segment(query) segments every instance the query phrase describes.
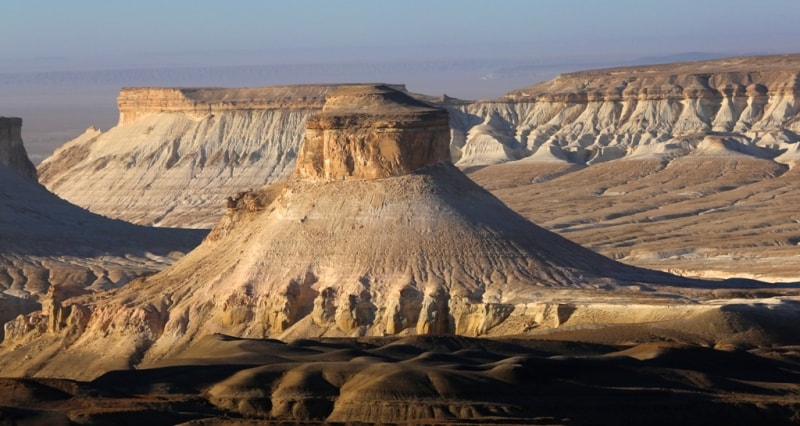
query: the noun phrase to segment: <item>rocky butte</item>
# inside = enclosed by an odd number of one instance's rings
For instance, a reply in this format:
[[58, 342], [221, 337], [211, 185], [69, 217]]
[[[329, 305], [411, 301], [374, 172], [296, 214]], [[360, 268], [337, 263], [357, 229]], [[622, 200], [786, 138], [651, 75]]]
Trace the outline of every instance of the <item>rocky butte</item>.
[[[790, 418], [799, 412], [796, 357], [797, 287], [744, 281], [702, 282], [620, 264], [531, 223], [468, 178], [449, 161], [449, 113], [386, 85], [347, 85], [331, 91], [322, 110], [309, 117], [294, 171], [285, 181], [229, 196], [226, 213], [201, 245], [160, 273], [144, 276], [112, 291], [72, 295], [58, 286], [42, 303], [42, 309], [7, 323], [0, 351], [0, 375], [26, 378], [0, 378], [0, 405], [26, 409], [3, 411], [13, 419], [85, 423], [123, 420], [178, 422], [251, 421], [403, 423], [487, 422], [558, 423], [623, 422], [632, 412], [650, 414], [657, 425], [692, 419], [749, 423]], [[85, 379], [80, 382], [52, 377]]]
[[[619, 159], [675, 158], [691, 154], [707, 135], [721, 140], [732, 149], [789, 164], [795, 161], [799, 131], [797, 70], [800, 66], [800, 55], [733, 58], [710, 61], [597, 70], [564, 74], [551, 81], [513, 91], [498, 99], [467, 102], [444, 97], [436, 101], [450, 112], [452, 161], [462, 168], [520, 160], [541, 164], [595, 165]], [[337, 85], [303, 85], [243, 89], [125, 88], [119, 94], [119, 124], [105, 133], [93, 128], [56, 151], [38, 167], [42, 183], [65, 199], [97, 213], [138, 223], [171, 226], [213, 227], [225, 210], [218, 208], [229, 194], [284, 179], [292, 172], [308, 117], [321, 110], [325, 95]]]
[[[321, 113], [307, 120], [307, 130], [294, 173], [284, 182], [230, 197], [227, 213], [201, 245], [163, 272], [136, 280], [113, 292], [58, 300], [37, 312], [8, 323], [0, 363], [1, 373], [90, 379], [112, 369], [142, 368], [178, 358], [205, 337], [217, 333], [238, 337], [287, 339], [324, 336], [505, 335], [599, 323], [656, 323], [669, 329], [671, 322], [723, 312], [729, 302], [702, 302], [703, 297], [723, 298], [726, 285], [694, 281], [617, 263], [537, 226], [515, 213], [451, 165], [448, 154], [448, 113], [385, 85], [352, 85], [331, 92]], [[782, 310], [782, 299], [775, 299], [770, 309]], [[728, 341], [746, 338], [732, 331]], [[773, 289], [775, 296], [793, 290]]]
[[231, 194], [285, 178], [292, 172], [307, 117], [321, 110], [325, 97], [337, 85], [306, 85], [302, 86], [279, 86], [247, 89], [123, 88], [118, 98], [120, 117], [118, 125], [105, 133], [93, 128], [60, 148], [39, 166], [42, 183], [69, 201], [103, 215], [146, 225], [212, 228], [224, 211], [224, 199]]
[[[794, 210], [800, 199], [796, 163], [800, 139], [797, 72], [800, 67], [800, 55], [782, 55], [607, 69], [571, 73], [491, 100], [461, 101], [446, 97], [426, 98], [449, 110], [451, 160], [510, 207], [532, 221], [596, 251], [629, 264], [687, 275], [719, 278], [742, 277], [789, 282], [800, 280], [796, 247], [800, 237], [800, 224]], [[107, 132], [91, 129], [59, 150], [38, 168], [43, 184], [64, 198], [93, 211], [141, 224], [210, 228], [220, 220], [227, 196], [286, 178], [294, 169], [307, 119], [321, 110], [325, 95], [337, 86], [310, 85], [243, 89], [123, 89], [119, 96], [120, 124]]]

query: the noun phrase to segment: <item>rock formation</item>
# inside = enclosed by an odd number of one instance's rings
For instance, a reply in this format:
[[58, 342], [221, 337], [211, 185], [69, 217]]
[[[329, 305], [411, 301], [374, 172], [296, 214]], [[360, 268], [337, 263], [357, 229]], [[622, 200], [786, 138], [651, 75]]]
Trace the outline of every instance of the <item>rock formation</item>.
[[[20, 136], [21, 119], [1, 118], [0, 125], [11, 126], [0, 129], [0, 219], [0, 321], [5, 322], [19, 315], [36, 310], [48, 294], [56, 294], [56, 299], [79, 292], [97, 291], [120, 286], [142, 274], [151, 274], [162, 269], [198, 244], [203, 237], [204, 231], [172, 229], [151, 229], [92, 214], [57, 197], [36, 182], [35, 170], [27, 157]], [[53, 322], [61, 322], [56, 318], [67, 314], [53, 305]]]
[[[538, 163], [595, 164], [626, 158], [675, 158], [692, 152], [705, 135], [723, 136], [741, 146], [754, 147], [788, 165], [796, 160], [799, 131], [796, 72], [800, 63], [800, 54], [588, 71], [562, 75], [552, 81], [515, 91], [499, 99], [471, 102], [443, 98], [438, 101], [450, 111], [452, 160], [462, 167], [500, 163], [521, 159]], [[309, 85], [238, 89], [195, 89], [143, 88], [123, 89], [119, 95], [120, 122], [106, 133], [92, 128], [54, 153], [39, 168], [42, 184], [63, 198], [97, 213], [138, 223], [165, 226], [212, 227], [224, 212], [221, 201], [231, 194], [285, 178], [292, 172], [308, 116], [320, 111], [325, 95], [337, 86]]]
[[789, 282], [800, 280], [797, 246], [800, 232], [794, 209], [799, 199], [796, 165], [800, 143], [800, 86], [797, 79], [800, 54], [588, 71], [567, 74], [549, 82], [512, 92], [500, 99], [449, 107], [453, 129], [453, 152], [461, 167], [473, 170], [479, 165], [506, 163], [485, 168], [470, 175], [521, 214], [586, 246], [626, 263], [688, 275], [719, 278], [740, 277]]
[[41, 183], [65, 199], [100, 214], [140, 224], [179, 227], [212, 228], [224, 212], [224, 200], [231, 194], [286, 178], [294, 168], [294, 161], [302, 139], [306, 118], [321, 110], [326, 94], [338, 86], [332, 85], [304, 85], [300, 86], [281, 86], [247, 89], [198, 89], [140, 88], [122, 89], [118, 99], [120, 114], [119, 125], [106, 132], [92, 128], [59, 149], [39, 166]]
[[699, 62], [610, 69], [563, 74], [554, 80], [511, 92], [502, 98], [449, 108], [452, 115], [454, 159], [462, 166], [497, 163], [527, 158], [537, 161], [567, 161], [577, 164], [593, 164], [657, 151], [673, 157], [687, 154], [697, 146], [698, 135], [715, 134], [735, 140], [744, 145], [768, 149], [774, 158], [800, 141], [800, 119], [798, 73], [800, 54], [787, 56], [736, 58]]
[[[800, 155], [796, 71], [800, 66], [800, 55], [743, 58], [570, 73], [494, 100], [470, 102], [444, 97], [435, 101], [450, 113], [452, 159], [465, 171], [497, 163], [471, 176], [503, 199], [509, 206], [541, 225], [606, 255], [634, 265], [693, 275], [720, 277], [742, 276], [770, 280], [793, 281], [800, 279], [795, 248], [800, 235], [793, 207], [800, 195], [796, 190], [793, 167]], [[321, 110], [323, 97], [332, 86], [291, 86], [253, 89], [124, 89], [120, 95], [120, 125], [104, 133], [93, 128], [58, 151], [40, 167], [43, 184], [63, 197], [98, 213], [143, 224], [211, 228], [225, 212], [224, 200], [233, 194], [279, 180], [293, 171], [307, 117]], [[713, 221], [704, 212], [714, 212]]]
[[36, 182], [37, 174], [36, 169], [28, 157], [21, 137], [22, 119], [13, 117], [0, 117], [0, 166], [4, 166], [21, 174]]
[[319, 180], [372, 179], [403, 175], [420, 168], [433, 165], [442, 161], [449, 161], [449, 132], [447, 111], [435, 109], [401, 92], [382, 86], [370, 87], [352, 86], [343, 88], [328, 97], [324, 111], [307, 120], [304, 144], [300, 148], [296, 169], [301, 176]]
[[[331, 93], [322, 114], [308, 121], [309, 127], [296, 172], [286, 182], [230, 198], [227, 214], [203, 244], [167, 270], [133, 282], [107, 296], [81, 296], [51, 304], [51, 310], [24, 317], [6, 325], [8, 351], [0, 359], [33, 374], [89, 378], [114, 367], [145, 366], [183, 349], [200, 337], [214, 332], [246, 337], [339, 336], [427, 334], [458, 334], [475, 335], [520, 333], [533, 327], [555, 327], [570, 319], [578, 296], [568, 296], [564, 291], [594, 292], [629, 288], [633, 293], [651, 284], [691, 285], [691, 281], [621, 265], [534, 225], [512, 211], [466, 177], [447, 160], [446, 114], [386, 85], [350, 86]], [[43, 341], [58, 341], [58, 353], [48, 353], [48, 363], [25, 363], [23, 353]], [[31, 323], [52, 325], [32, 330]]]

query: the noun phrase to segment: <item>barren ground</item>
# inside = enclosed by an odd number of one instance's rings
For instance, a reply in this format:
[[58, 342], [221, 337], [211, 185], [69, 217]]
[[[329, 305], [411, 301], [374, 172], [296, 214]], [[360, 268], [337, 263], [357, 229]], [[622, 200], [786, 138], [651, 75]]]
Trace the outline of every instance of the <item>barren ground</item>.
[[800, 198], [798, 170], [771, 161], [748, 157], [687, 157], [668, 162], [659, 160], [625, 160], [580, 167], [563, 163], [506, 163], [470, 171], [469, 176], [488, 189], [505, 203], [535, 223], [609, 257], [632, 265], [692, 276], [711, 278], [743, 277], [769, 281], [793, 282], [800, 280], [798, 246], [800, 239], [800, 217], [795, 210]]

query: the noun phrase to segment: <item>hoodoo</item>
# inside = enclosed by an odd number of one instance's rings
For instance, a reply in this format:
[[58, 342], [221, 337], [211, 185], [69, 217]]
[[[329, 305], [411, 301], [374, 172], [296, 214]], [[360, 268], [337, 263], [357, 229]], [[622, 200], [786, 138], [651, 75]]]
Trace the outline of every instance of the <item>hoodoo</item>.
[[[176, 356], [205, 334], [220, 333], [248, 338], [431, 334], [485, 335], [519, 333], [531, 327], [555, 326], [567, 320], [574, 307], [542, 297], [545, 292], [566, 289], [594, 292], [636, 284], [678, 282], [675, 277], [622, 265], [581, 247], [522, 218], [460, 172], [447, 159], [448, 132], [447, 113], [385, 85], [346, 86], [330, 94], [322, 113], [310, 119], [295, 173], [285, 182], [229, 198], [228, 212], [202, 245], [165, 271], [131, 283], [109, 295], [93, 298], [84, 296], [61, 302], [65, 310], [82, 315], [80, 321], [67, 318], [46, 338], [62, 347], [46, 364], [28, 367], [27, 373], [88, 378], [113, 368], [152, 365], [163, 358]], [[5, 354], [7, 362], [20, 362], [37, 337], [12, 331], [24, 328], [27, 317], [7, 326], [15, 350]]]

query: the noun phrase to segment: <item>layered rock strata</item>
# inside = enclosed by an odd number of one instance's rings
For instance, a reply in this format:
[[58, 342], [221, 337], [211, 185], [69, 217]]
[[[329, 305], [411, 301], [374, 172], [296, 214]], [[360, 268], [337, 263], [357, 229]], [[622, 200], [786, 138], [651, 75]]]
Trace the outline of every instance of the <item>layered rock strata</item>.
[[39, 166], [40, 181], [49, 189], [69, 201], [97, 213], [141, 224], [162, 226], [212, 228], [224, 211], [224, 199], [231, 194], [287, 177], [293, 169], [294, 160], [302, 138], [306, 119], [312, 114], [321, 110], [326, 94], [337, 86], [331, 85], [307, 85], [303, 86], [282, 86], [248, 89], [192, 89], [146, 88], [122, 89], [118, 99], [120, 123], [106, 133], [91, 127], [82, 135], [61, 147]]
[[[310, 124], [297, 170], [287, 182], [229, 198], [227, 214], [202, 245], [164, 272], [138, 280], [105, 296], [80, 296], [50, 304], [49, 309], [6, 324], [7, 337], [0, 360], [8, 365], [4, 373], [21, 370], [31, 374], [89, 378], [109, 369], [149, 365], [182, 350], [204, 334], [219, 333], [246, 337], [339, 336], [428, 334], [514, 334], [535, 328], [559, 326], [573, 317], [579, 298], [615, 289], [638, 299], [676, 304], [675, 295], [663, 299], [638, 292], [654, 284], [693, 285], [691, 281], [618, 264], [526, 221], [462, 174], [447, 159], [446, 114], [389, 87], [370, 85], [344, 88], [329, 95], [330, 102]], [[48, 353], [46, 364], [27, 361], [23, 353], [50, 341], [60, 349]], [[686, 312], [666, 309], [661, 319]], [[53, 324], [34, 329], [27, 324]]]
[[685, 155], [695, 149], [703, 135], [711, 134], [729, 138], [744, 146], [763, 148], [773, 157], [794, 150], [800, 131], [800, 84], [798, 78], [800, 55], [736, 58], [699, 62], [610, 69], [564, 74], [551, 81], [514, 91], [498, 99], [451, 107], [454, 159], [463, 166], [497, 163], [525, 158], [539, 162], [565, 161], [578, 164], [588, 164], [658, 154], [673, 157]]
[[[66, 295], [103, 290], [123, 285], [138, 276], [159, 271], [196, 246], [204, 236], [205, 231], [173, 229], [152, 229], [98, 216], [66, 202], [48, 191], [35, 181], [35, 170], [26, 155], [20, 134], [21, 120], [2, 118], [0, 124], [8, 126], [0, 130], [0, 200], [0, 321], [5, 322], [39, 308], [43, 299], [48, 299], [47, 294]], [[64, 316], [66, 311], [56, 309], [51, 305], [55, 318]]]
[[[594, 164], [621, 159], [676, 158], [693, 152], [705, 136], [721, 137], [739, 149], [792, 165], [797, 158], [799, 136], [797, 71], [800, 67], [800, 55], [736, 58], [710, 61], [578, 72], [563, 75], [551, 81], [515, 91], [499, 99], [471, 102], [443, 98], [437, 101], [450, 111], [452, 160], [462, 167], [501, 163], [521, 159], [537, 163]], [[241, 89], [139, 88], [123, 89], [119, 95], [120, 124], [105, 133], [93, 128], [55, 152], [39, 169], [42, 183], [67, 200], [101, 214], [138, 223], [171, 226], [212, 227], [223, 213], [221, 203], [228, 195], [285, 178], [292, 172], [308, 116], [320, 111], [325, 95], [337, 86], [309, 85]]]
[[323, 112], [312, 117], [307, 121], [304, 141], [298, 157], [296, 169], [301, 176], [318, 180], [373, 179], [407, 174], [413, 170], [449, 160], [449, 135], [448, 116], [445, 110], [436, 109], [401, 92], [386, 86], [354, 86], [342, 88], [329, 96]]

